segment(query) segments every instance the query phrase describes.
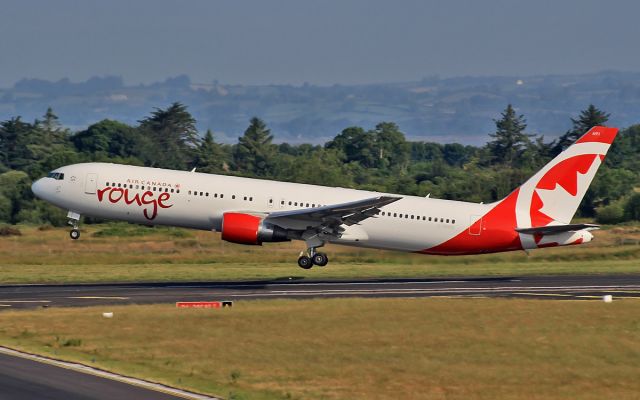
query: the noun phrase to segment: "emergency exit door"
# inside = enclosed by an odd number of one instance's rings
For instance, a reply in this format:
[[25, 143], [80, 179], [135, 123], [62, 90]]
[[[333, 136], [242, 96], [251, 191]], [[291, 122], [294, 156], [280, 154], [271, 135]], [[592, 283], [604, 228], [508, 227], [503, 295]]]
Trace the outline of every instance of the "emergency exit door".
[[470, 217], [469, 235], [480, 235], [482, 230], [482, 216], [474, 215]]

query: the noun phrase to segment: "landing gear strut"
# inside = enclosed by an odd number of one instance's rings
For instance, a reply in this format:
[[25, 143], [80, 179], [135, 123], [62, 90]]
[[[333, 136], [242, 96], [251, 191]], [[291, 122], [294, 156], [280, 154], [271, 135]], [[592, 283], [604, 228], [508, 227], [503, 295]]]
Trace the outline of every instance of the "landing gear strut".
[[298, 259], [298, 264], [300, 268], [306, 269], [310, 269], [315, 265], [321, 267], [327, 266], [329, 260], [326, 254], [321, 252], [316, 252], [316, 247], [311, 247], [307, 249], [307, 254], [302, 254]]
[[80, 214], [70, 211], [69, 211], [67, 215], [67, 218], [69, 218], [68, 224], [72, 226], [72, 230], [70, 232], [70, 238], [74, 240], [76, 240], [80, 238], [80, 233], [78, 225], [79, 223], [80, 218]]

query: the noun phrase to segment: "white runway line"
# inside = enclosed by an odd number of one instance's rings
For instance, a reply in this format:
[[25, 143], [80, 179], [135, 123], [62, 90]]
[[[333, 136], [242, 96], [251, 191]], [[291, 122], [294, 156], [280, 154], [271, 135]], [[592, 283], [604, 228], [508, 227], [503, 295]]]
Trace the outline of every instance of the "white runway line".
[[0, 300], [0, 303], [51, 303], [51, 301], [49, 300]]
[[127, 300], [131, 298], [127, 297], [107, 296], [76, 296], [74, 297], [65, 297], [68, 299], [103, 299], [122, 300]]

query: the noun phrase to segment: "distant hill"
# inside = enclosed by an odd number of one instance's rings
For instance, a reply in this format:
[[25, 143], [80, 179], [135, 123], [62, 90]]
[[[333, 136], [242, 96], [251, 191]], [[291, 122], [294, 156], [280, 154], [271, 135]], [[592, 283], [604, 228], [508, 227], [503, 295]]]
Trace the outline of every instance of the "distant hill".
[[268, 85], [260, 86], [226, 85], [216, 82], [209, 84], [194, 83], [185, 75], [148, 85], [127, 86], [120, 77], [96, 77], [77, 83], [64, 79], [56, 82], [34, 79], [20, 80], [12, 88], [0, 89], [0, 121], [19, 115], [28, 120], [40, 117], [50, 105], [65, 126], [78, 130], [107, 117], [133, 124], [149, 114], [154, 107], [165, 107], [176, 100], [186, 104], [197, 120], [200, 129], [212, 129], [219, 140], [230, 142], [242, 134], [252, 116], [258, 116], [266, 121], [277, 141], [323, 143], [348, 126], [357, 125], [369, 128], [382, 121], [395, 121], [408, 138], [440, 142], [485, 143], [488, 133], [494, 129], [493, 119], [511, 102], [527, 119], [530, 133], [545, 134], [546, 138], [556, 137], [571, 126], [570, 119], [591, 103], [611, 114], [610, 125], [624, 127], [640, 122], [640, 73], [606, 71], [592, 74], [519, 77], [492, 77], [426, 78], [417, 82], [357, 85], [313, 86]]

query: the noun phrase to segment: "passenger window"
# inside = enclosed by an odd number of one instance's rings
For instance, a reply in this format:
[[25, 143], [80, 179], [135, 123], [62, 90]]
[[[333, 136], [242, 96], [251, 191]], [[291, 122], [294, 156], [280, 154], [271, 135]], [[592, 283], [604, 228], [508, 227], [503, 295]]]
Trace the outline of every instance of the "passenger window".
[[445, 221], [444, 220], [443, 218], [440, 218], [440, 221], [441, 223]]
[[224, 196], [224, 194], [220, 194], [220, 198], [223, 198]]
[[237, 197], [234, 195], [232, 195], [232, 199], [235, 199]]
[[451, 223], [454, 224], [455, 224], [455, 219], [453, 219]]
[[206, 191], [205, 196], [208, 197], [209, 195], [208, 191], [207, 193]]
[[449, 219], [446, 219], [446, 223], [449, 223]]
[[394, 213], [393, 216], [396, 217], [397, 217], [397, 213]]
[[121, 186], [121, 184], [119, 182], [118, 185], [119, 189]]
[[[249, 201], [253, 201], [253, 198], [251, 197], [249, 197]], [[272, 202], [272, 200], [269, 201]]]
[[414, 215], [411, 215], [411, 219], [414, 219]]
[[245, 201], [247, 201], [247, 196], [244, 196], [243, 199]]
[[430, 223], [432, 221], [432, 217], [429, 217], [428, 220]]
[[191, 191], [189, 189], [188, 194], [191, 195]]
[[214, 198], [217, 198], [218, 196], [218, 195], [216, 192], [214, 195]]
[[174, 193], [174, 189], [173, 188], [169, 191], [172, 193]]

